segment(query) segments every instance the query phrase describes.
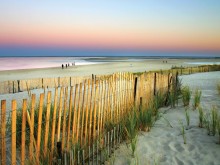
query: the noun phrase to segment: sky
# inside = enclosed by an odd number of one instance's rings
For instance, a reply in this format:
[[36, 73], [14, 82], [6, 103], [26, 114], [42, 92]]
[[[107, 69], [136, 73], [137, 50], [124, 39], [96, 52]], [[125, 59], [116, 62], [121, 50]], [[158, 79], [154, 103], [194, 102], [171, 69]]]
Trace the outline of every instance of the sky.
[[137, 1], [133, 0], [82, 0], [78, 1], [72, 0], [68, 1], [52, 0], [43, 1], [43, 0], [36, 1], [24, 0], [20, 1], [16, 0], [0, 0], [0, 56], [7, 52], [16, 53], [16, 50], [27, 50], [31, 51], [52, 49], [73, 50], [107, 50], [114, 51], [118, 50], [133, 51], [146, 51], [201, 52], [220, 52], [220, 0], [214, 0], [141, 0]]

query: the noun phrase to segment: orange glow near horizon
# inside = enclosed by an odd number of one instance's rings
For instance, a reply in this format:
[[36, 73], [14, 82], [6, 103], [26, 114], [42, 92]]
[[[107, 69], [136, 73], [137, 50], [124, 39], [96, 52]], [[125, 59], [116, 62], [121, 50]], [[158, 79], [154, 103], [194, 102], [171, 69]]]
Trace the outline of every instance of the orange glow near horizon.
[[31, 46], [74, 48], [123, 49], [145, 50], [202, 51], [220, 51], [220, 1], [204, 2], [197, 0], [193, 1], [187, 0], [183, 2], [177, 1], [171, 3], [160, 0], [156, 2], [145, 1], [141, 2], [126, 1], [128, 2], [108, 1], [102, 2], [94, 0], [95, 1], [85, 3], [81, 2], [60, 2], [56, 0], [52, 2], [27, 2], [23, 4], [16, 2], [12, 5], [7, 2], [2, 3], [0, 7], [0, 45]]
[[5, 44], [35, 46], [54, 46], [72, 48], [70, 47], [87, 48], [96, 48], [119, 49], [134, 49], [147, 50], [151, 49], [156, 50], [197, 50], [220, 51], [220, 36], [213, 35], [207, 34], [202, 34], [202, 32], [182, 32], [184, 33], [165, 31], [131, 31], [121, 30], [121, 29], [113, 31], [110, 29], [105, 29], [105, 32], [101, 29], [73, 29], [72, 31], [68, 31], [64, 29], [33, 29], [35, 28], [27, 29], [19, 29], [11, 31], [7, 29], [5, 31], [1, 29], [0, 34], [0, 44]]

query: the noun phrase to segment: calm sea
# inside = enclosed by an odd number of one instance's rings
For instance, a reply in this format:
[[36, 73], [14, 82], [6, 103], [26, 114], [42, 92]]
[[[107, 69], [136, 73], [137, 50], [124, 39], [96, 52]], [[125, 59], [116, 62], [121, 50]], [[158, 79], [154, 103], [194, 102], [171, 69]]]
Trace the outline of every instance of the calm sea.
[[[106, 63], [115, 62], [137, 61], [142, 61], [148, 59], [150, 59], [171, 58], [169, 57], [151, 57], [147, 56], [149, 57], [0, 57], [0, 71], [9, 70], [29, 69], [38, 68], [60, 67], [61, 67], [63, 63], [64, 67], [66, 64], [71, 66], [74, 65], [89, 65]], [[199, 59], [194, 62], [195, 65], [202, 64], [220, 64], [219, 62], [213, 63], [207, 62], [207, 63], [198, 61], [201, 58], [196, 58]], [[181, 58], [179, 57], [171, 57], [174, 58]], [[194, 63], [189, 63], [192, 64]]]

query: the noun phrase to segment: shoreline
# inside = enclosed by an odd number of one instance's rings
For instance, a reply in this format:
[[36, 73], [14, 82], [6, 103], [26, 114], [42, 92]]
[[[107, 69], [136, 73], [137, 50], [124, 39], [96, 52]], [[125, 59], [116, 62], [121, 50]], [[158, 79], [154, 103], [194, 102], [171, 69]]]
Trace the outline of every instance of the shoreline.
[[47, 78], [68, 77], [73, 76], [80, 77], [91, 76], [92, 74], [97, 75], [101, 75], [110, 74], [118, 72], [140, 72], [158, 70], [162, 70], [171, 69], [172, 66], [176, 66], [191, 67], [199, 66], [201, 65], [189, 64], [185, 63], [188, 62], [220, 62], [220, 59], [216, 60], [217, 59], [208, 59], [210, 60], [204, 59], [166, 59], [167, 63], [163, 63], [164, 59], [145, 59], [147, 60], [137, 61], [127, 61], [113, 62], [97, 64], [88, 65], [84, 65], [70, 66], [67, 68], [62, 69], [61, 67], [41, 68], [34, 69], [30, 69], [12, 70], [0, 71], [0, 82], [2, 81], [15, 80], [30, 79], [39, 78]]

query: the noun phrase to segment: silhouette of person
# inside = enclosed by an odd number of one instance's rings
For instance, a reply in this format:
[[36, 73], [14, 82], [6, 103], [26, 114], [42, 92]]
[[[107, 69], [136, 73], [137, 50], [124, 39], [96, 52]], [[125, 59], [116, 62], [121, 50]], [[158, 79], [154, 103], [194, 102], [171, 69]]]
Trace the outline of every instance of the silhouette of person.
[[63, 70], [64, 66], [62, 63], [62, 68]]
[[67, 69], [67, 65], [66, 63], [66, 67]]

